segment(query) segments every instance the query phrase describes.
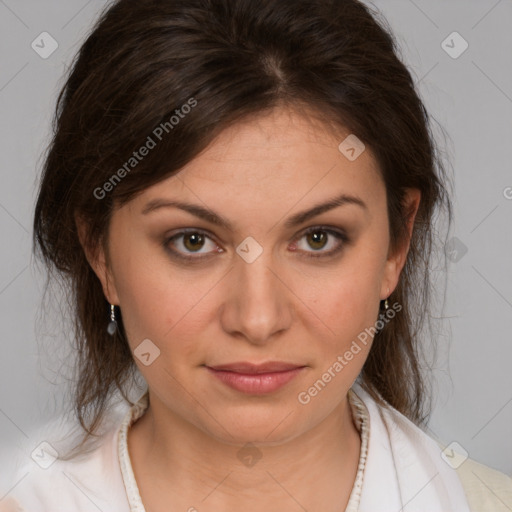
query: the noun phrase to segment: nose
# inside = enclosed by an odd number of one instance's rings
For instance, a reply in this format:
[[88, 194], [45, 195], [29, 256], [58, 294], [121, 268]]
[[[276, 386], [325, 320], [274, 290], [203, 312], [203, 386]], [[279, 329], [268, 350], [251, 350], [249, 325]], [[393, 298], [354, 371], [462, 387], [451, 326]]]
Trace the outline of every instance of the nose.
[[237, 257], [234, 263], [235, 267], [230, 273], [229, 292], [221, 310], [221, 321], [223, 329], [232, 336], [237, 336], [254, 345], [262, 345], [273, 341], [278, 334], [284, 332], [289, 329], [293, 318], [293, 295], [287, 286], [286, 279], [282, 272], [272, 264], [270, 251], [265, 251], [253, 262], [249, 263], [242, 258]]

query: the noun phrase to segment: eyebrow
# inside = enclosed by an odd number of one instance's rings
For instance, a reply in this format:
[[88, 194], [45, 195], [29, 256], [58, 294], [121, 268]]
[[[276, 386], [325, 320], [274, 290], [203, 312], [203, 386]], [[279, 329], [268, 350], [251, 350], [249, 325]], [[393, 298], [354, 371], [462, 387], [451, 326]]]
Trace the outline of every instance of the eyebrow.
[[[229, 230], [234, 231], [231, 222], [212, 210], [198, 205], [175, 200], [163, 199], [154, 199], [147, 203], [143, 209], [141, 214], [145, 215], [161, 208], [178, 208], [206, 221]], [[285, 222], [285, 227], [290, 228], [295, 227], [323, 213], [340, 206], [349, 205], [357, 205], [368, 213], [368, 207], [362, 199], [356, 196], [346, 194], [342, 194], [327, 201], [316, 205], [308, 209], [293, 215]]]

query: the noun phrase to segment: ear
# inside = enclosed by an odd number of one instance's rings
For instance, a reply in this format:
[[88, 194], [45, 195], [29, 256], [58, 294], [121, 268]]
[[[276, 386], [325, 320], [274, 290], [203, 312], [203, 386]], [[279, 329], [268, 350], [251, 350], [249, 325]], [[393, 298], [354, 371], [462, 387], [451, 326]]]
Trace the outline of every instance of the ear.
[[419, 189], [413, 188], [406, 188], [403, 201], [405, 204], [407, 231], [407, 238], [400, 247], [393, 252], [390, 249], [385, 266], [384, 277], [382, 283], [380, 296], [382, 300], [386, 299], [396, 287], [399, 280], [400, 274], [405, 264], [410, 245], [410, 241], [413, 230], [414, 222], [419, 206], [421, 198], [421, 193]]
[[76, 216], [75, 219], [79, 240], [87, 260], [89, 264], [100, 281], [107, 301], [111, 304], [118, 305], [119, 300], [108, 258], [103, 243], [100, 241], [93, 243], [88, 236], [88, 224], [80, 217]]

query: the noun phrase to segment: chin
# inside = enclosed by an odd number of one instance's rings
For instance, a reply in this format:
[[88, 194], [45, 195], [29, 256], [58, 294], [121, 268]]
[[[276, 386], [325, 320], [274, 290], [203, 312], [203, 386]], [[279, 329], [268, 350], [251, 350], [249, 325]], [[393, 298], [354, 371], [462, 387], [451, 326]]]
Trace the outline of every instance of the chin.
[[259, 411], [252, 407], [243, 407], [236, 411], [225, 410], [220, 414], [212, 414], [219, 422], [211, 421], [211, 417], [207, 418], [208, 426], [205, 431], [213, 437], [226, 444], [242, 446], [248, 443], [253, 443], [259, 446], [269, 446], [282, 444], [300, 435], [305, 427], [296, 416], [292, 408], [287, 408], [277, 404], [275, 411], [269, 411], [268, 406], [262, 407]]

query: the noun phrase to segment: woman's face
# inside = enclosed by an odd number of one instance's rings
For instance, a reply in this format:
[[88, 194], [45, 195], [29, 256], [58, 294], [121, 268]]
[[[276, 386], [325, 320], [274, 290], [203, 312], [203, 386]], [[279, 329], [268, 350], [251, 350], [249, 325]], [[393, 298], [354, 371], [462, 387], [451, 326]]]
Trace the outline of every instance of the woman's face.
[[[223, 132], [206, 150], [174, 176], [151, 187], [113, 214], [109, 235], [109, 264], [106, 268], [102, 254], [95, 266], [109, 301], [120, 306], [127, 335], [136, 362], [150, 388], [152, 404], [159, 403], [168, 413], [227, 443], [257, 442], [261, 444], [287, 441], [315, 427], [339, 406], [362, 368], [370, 348], [380, 300], [386, 298], [396, 286], [407, 248], [393, 256], [388, 255], [389, 237], [385, 187], [368, 148], [352, 161], [337, 147], [350, 133], [334, 133], [289, 110], [277, 109], [270, 114], [251, 119]], [[273, 361], [301, 368], [287, 374], [287, 378], [247, 376], [208, 369], [239, 362], [258, 364]], [[348, 199], [337, 207], [324, 210], [320, 207], [343, 195]], [[196, 208], [197, 215], [169, 203], [186, 203]], [[211, 211], [209, 219], [198, 212]], [[229, 385], [222, 377], [234, 377]]]

